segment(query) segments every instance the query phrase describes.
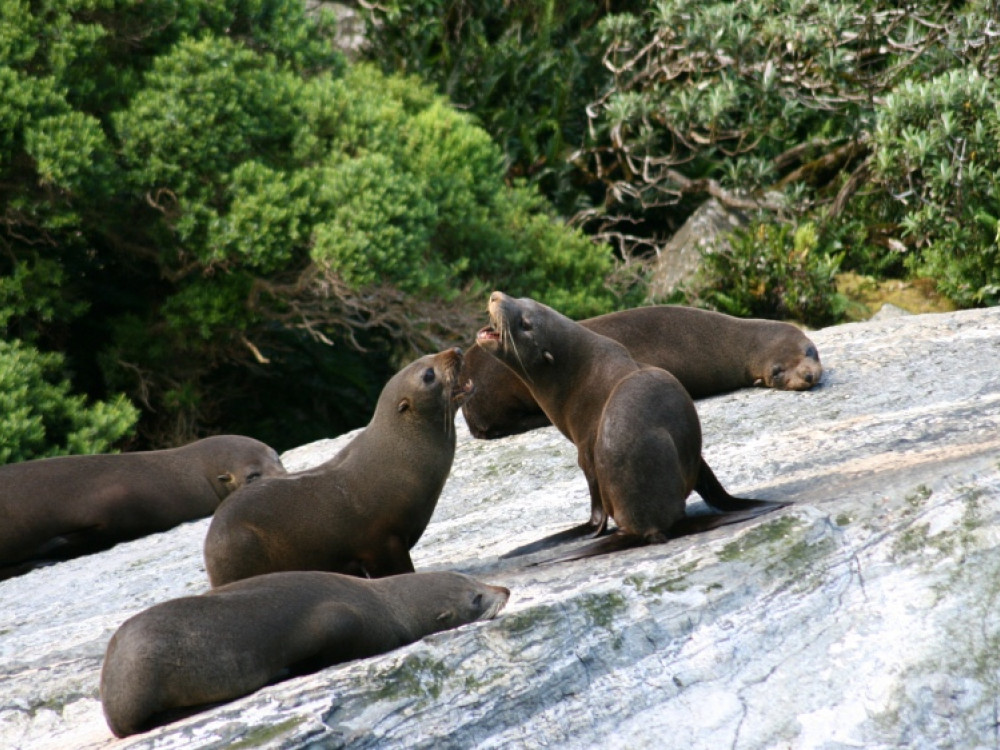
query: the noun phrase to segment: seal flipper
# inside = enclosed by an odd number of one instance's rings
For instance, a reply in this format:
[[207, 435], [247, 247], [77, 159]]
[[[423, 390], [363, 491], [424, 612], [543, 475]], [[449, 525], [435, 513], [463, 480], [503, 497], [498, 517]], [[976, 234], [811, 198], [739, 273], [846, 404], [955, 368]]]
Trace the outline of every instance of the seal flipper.
[[735, 497], [731, 495], [726, 491], [704, 459], [702, 457], [697, 480], [694, 489], [712, 509], [727, 513], [740, 512], [758, 508], [756, 515], [788, 505], [788, 503]]
[[567, 554], [531, 563], [527, 567], [579, 560], [602, 555], [656, 543], [661, 543], [666, 540], [665, 538], [657, 542], [638, 535], [617, 530], [610, 534]]
[[596, 525], [590, 521], [554, 534], [547, 536], [533, 542], [516, 548], [502, 555], [501, 560], [525, 555], [544, 550], [550, 547], [585, 536], [599, 537], [608, 533], [606, 520], [602, 525]]
[[754, 501], [763, 505], [744, 510], [710, 515], [688, 516], [677, 521], [670, 529], [668, 534], [645, 537], [618, 530], [609, 536], [587, 545], [565, 555], [532, 563], [528, 567], [578, 560], [642, 546], [664, 543], [669, 540], [748, 520], [781, 508], [788, 504], [774, 502]]

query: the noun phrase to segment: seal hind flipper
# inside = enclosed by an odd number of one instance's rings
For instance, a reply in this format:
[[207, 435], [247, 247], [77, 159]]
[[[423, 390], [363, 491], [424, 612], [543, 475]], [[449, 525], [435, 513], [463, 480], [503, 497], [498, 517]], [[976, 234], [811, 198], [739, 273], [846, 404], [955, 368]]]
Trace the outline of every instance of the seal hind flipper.
[[[584, 546], [568, 554], [532, 563], [528, 567], [578, 560], [602, 555], [637, 547], [663, 543], [667, 541], [752, 519], [785, 506], [785, 503], [767, 503], [750, 509], [710, 515], [688, 516], [675, 523], [670, 529], [668, 534], [659, 538], [650, 538], [624, 532], [618, 530], [606, 537]], [[753, 501], [762, 503], [766, 501]]]
[[786, 503], [772, 503], [764, 501], [752, 501], [762, 503], [762, 505], [756, 507], [738, 511], [707, 515], [688, 516], [680, 520], [671, 527], [668, 535], [669, 539], [675, 539], [752, 519], [786, 506]]
[[759, 509], [757, 514], [786, 506], [788, 503], [777, 501], [769, 501], [736, 497], [729, 494], [721, 484], [703, 457], [702, 459], [694, 491], [698, 493], [711, 508], [724, 513], [731, 513]]
[[564, 555], [535, 562], [528, 565], [530, 567], [573, 561], [603, 555], [656, 543], [661, 543], [666, 540], [665, 538], [657, 542], [638, 535], [616, 530], [610, 534], [583, 546], [574, 551]]
[[601, 526], [597, 526], [590, 521], [553, 534], [516, 548], [502, 555], [500, 559], [505, 559], [522, 556], [543, 550], [585, 536], [599, 537], [608, 533], [606, 522]]

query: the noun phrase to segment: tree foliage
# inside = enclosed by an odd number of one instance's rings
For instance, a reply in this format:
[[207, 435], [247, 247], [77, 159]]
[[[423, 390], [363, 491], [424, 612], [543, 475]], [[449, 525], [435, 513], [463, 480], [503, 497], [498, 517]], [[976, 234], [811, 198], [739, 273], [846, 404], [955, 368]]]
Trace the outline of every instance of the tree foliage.
[[[799, 287], [799, 297], [830, 296], [830, 311], [837, 309], [832, 280], [812, 289], [839, 258], [844, 268], [877, 275], [930, 274], [960, 304], [995, 304], [1000, 265], [996, 249], [996, 184], [990, 177], [998, 172], [996, 85], [1000, 64], [1000, 24], [993, 1], [905, 5], [885, 0], [771, 0], [586, 4], [547, 2], [472, 4], [458, 0], [427, 0], [409, 17], [402, 3], [362, 4], [376, 20], [370, 53], [390, 69], [418, 69], [477, 114], [505, 150], [513, 170], [536, 175], [561, 208], [597, 239], [614, 243], [625, 259], [652, 258], [707, 196], [781, 227], [736, 238], [738, 263], [757, 264], [770, 291], [760, 298], [778, 299], [777, 290]], [[815, 227], [818, 246], [806, 259], [817, 266], [805, 276], [770, 260], [774, 248], [806, 224]], [[719, 273], [709, 287], [716, 300], [730, 299], [732, 309], [755, 309], [759, 304], [723, 257], [708, 262]], [[558, 122], [559, 148], [537, 160], [546, 123]], [[572, 64], [573, 56], [601, 58], [602, 67]], [[768, 310], [769, 315], [789, 314], [783, 303]], [[528, 30], [541, 30], [537, 47], [529, 38]], [[541, 174], [558, 175], [555, 189]], [[507, 117], [530, 124], [510, 127]]]
[[593, 138], [581, 148], [578, 159], [606, 188], [606, 198], [587, 216], [592, 232], [617, 241], [627, 255], [657, 248], [690, 209], [691, 198], [711, 194], [740, 209], [766, 208], [787, 220], [810, 220], [821, 226], [830, 254], [844, 253], [845, 267], [901, 268], [940, 279], [942, 290], [963, 304], [996, 303], [1000, 269], [995, 230], [1000, 153], [996, 139], [1000, 118], [995, 80], [1000, 66], [1000, 33], [991, 3], [979, 2], [915, 6], [875, 0], [838, 3], [785, 0], [694, 4], [663, 0], [648, 15], [621, 14], [605, 18], [601, 26], [607, 46], [605, 61], [615, 77], [611, 87], [587, 109]]
[[481, 128], [419, 80], [346, 63], [330, 42], [330, 21], [306, 16], [301, 3], [284, 0], [152, 0], [63, 0], [59, 2], [4, 0], [0, 48], [0, 280], [39, 290], [34, 309], [20, 308], [7, 321], [8, 338], [28, 338], [37, 349], [62, 352], [74, 388], [101, 399], [123, 390], [142, 408], [141, 445], [168, 445], [216, 430], [245, 431], [284, 447], [364, 422], [383, 381], [401, 359], [419, 351], [468, 341], [493, 286], [538, 297], [579, 316], [607, 310], [619, 299], [607, 282], [615, 268], [609, 253], [560, 223], [533, 188], [506, 185], [502, 153]]
[[643, 12], [648, 3], [629, 0], [595, 3], [590, 0], [524, 0], [513, 4], [507, 0], [421, 0], [417, 2], [357, 3], [366, 20], [367, 56], [388, 72], [418, 73], [460, 107], [473, 111], [504, 153], [510, 176], [530, 179], [567, 216], [590, 204], [590, 195], [569, 158], [586, 136], [585, 106], [603, 91], [607, 77], [602, 61], [603, 46], [597, 22], [610, 12]]

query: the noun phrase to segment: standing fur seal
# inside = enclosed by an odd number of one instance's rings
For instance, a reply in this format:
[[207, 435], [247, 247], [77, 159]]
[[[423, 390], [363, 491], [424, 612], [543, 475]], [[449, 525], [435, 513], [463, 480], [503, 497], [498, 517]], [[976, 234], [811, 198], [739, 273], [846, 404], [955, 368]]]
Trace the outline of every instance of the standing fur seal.
[[[641, 545], [664, 542], [668, 538], [741, 520], [782, 507], [782, 503], [735, 498], [725, 491], [701, 456], [701, 425], [691, 398], [675, 376], [660, 368], [637, 364], [622, 344], [592, 331], [532, 299], [514, 299], [494, 291], [488, 305], [491, 324], [477, 333], [478, 344], [517, 373], [553, 424], [577, 446], [579, 464], [586, 477], [591, 497], [591, 521], [513, 552], [520, 555], [550, 542], [590, 533], [598, 535], [605, 531], [609, 516], [617, 522], [618, 531], [561, 560], [576, 559]], [[712, 507], [729, 514], [686, 518], [684, 501], [693, 489]]]
[[63, 560], [110, 547], [115, 543], [171, 528], [179, 523], [211, 515], [222, 500], [237, 488], [261, 478], [282, 475], [285, 471], [276, 452], [262, 442], [235, 434], [206, 438], [178, 448], [135, 453], [69, 456], [34, 460], [0, 467], [0, 567], [0, 579], [10, 577], [52, 560]]
[[452, 465], [456, 441], [454, 425], [455, 411], [472, 392], [472, 382], [459, 380], [463, 355], [458, 348], [419, 358], [392, 377], [382, 391], [370, 424], [333, 459], [311, 470], [257, 483], [231, 496], [214, 515], [204, 546], [206, 568], [213, 586], [278, 570], [324, 570], [377, 577], [414, 571], [409, 552], [426, 528]]
[[[822, 370], [816, 346], [802, 331], [789, 323], [757, 319], [742, 319], [716, 312], [681, 306], [649, 306], [612, 313], [580, 321], [584, 327], [622, 343], [635, 361], [664, 369], [674, 375], [694, 400], [750, 386], [762, 386], [784, 390], [806, 390], [819, 383]], [[474, 437], [492, 439], [520, 433], [551, 424], [528, 390], [512, 371], [477, 347], [472, 347], [466, 356], [465, 373], [478, 384], [480, 395], [462, 406], [465, 419]]]
[[101, 672], [100, 695], [106, 720], [115, 736], [124, 737], [192, 713], [191, 708], [235, 699], [278, 679], [315, 671], [329, 665], [378, 654], [409, 644], [428, 634], [495, 617], [508, 601], [509, 589], [480, 583], [467, 576], [451, 572], [417, 573], [370, 581], [328, 572], [300, 571], [275, 573], [233, 583], [202, 595], [176, 599], [153, 606], [127, 620], [110, 639]]

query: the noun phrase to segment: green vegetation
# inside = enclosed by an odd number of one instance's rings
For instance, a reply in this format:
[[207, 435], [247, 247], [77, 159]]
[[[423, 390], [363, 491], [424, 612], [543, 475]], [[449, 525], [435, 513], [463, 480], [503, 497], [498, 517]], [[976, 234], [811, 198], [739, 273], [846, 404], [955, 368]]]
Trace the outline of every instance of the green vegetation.
[[[491, 288], [540, 299], [573, 316], [591, 315], [644, 300], [642, 273], [677, 228], [711, 195], [749, 222], [708, 260], [704, 277], [670, 298], [740, 314], [793, 318], [816, 325], [842, 320], [850, 306], [837, 288], [879, 289], [885, 280], [927, 277], [958, 306], [1000, 304], [1000, 47], [988, 30], [993, 4], [984, 0], [919, 7], [878, 0], [707, 2], [432, 0], [358, 4], [370, 42], [358, 61], [348, 62], [333, 45], [333, 21], [293, 0], [40, 0], [0, 0], [0, 336], [19, 383], [41, 383], [24, 362], [45, 360], [46, 380], [74, 402], [75, 427], [52, 417], [9, 446], [7, 459], [70, 450], [164, 446], [218, 431], [245, 432], [284, 448], [365, 423], [383, 382], [415, 354], [470, 342]], [[45, 400], [22, 389], [10, 398], [10, 411], [26, 415]], [[138, 422], [121, 394], [140, 410]]]
[[[507, 3], [472, 4], [461, 0], [427, 0], [414, 24], [398, 2], [377, 5], [371, 52], [388, 70], [416, 69], [474, 112], [505, 150], [512, 172], [536, 179], [560, 210], [631, 262], [650, 260], [695, 208], [711, 195], [752, 222], [727, 250], [709, 258], [707, 277], [670, 298], [741, 314], [796, 318], [817, 326], [842, 319], [849, 306], [837, 292], [838, 271], [871, 276], [873, 288], [884, 278], [934, 278], [940, 291], [962, 306], [998, 303], [1000, 259], [998, 235], [1000, 99], [994, 82], [1000, 72], [1000, 49], [989, 31], [996, 9], [987, 0], [908, 7], [882, 0], [842, 3], [777, 0], [587, 4], [534, 0], [509, 13]], [[578, 59], [601, 60], [601, 67], [570, 62]], [[511, 128], [508, 117], [528, 121]], [[521, 40], [514, 52], [507, 41]]]
[[[577, 316], [611, 310], [620, 299], [607, 283], [615, 269], [611, 256], [578, 231], [566, 228], [532, 187], [506, 184], [502, 153], [485, 131], [414, 77], [387, 75], [364, 63], [349, 67], [332, 45], [328, 18], [308, 18], [300, 3], [283, 0], [153, 2], [94, 0], [31, 3], [3, 0], [4, 28], [0, 39], [0, 194], [5, 207], [0, 228], [0, 306], [4, 339], [18, 351], [57, 352], [66, 359], [45, 359], [49, 374], [100, 403], [124, 392], [142, 411], [134, 448], [174, 444], [214, 431], [247, 432], [283, 448], [364, 423], [387, 376], [416, 353], [466, 343], [479, 323], [490, 288], [537, 297]], [[103, 444], [53, 433], [31, 438], [35, 443], [99, 448], [128, 435], [135, 415], [117, 400], [118, 423], [94, 407], [93, 419]]]

